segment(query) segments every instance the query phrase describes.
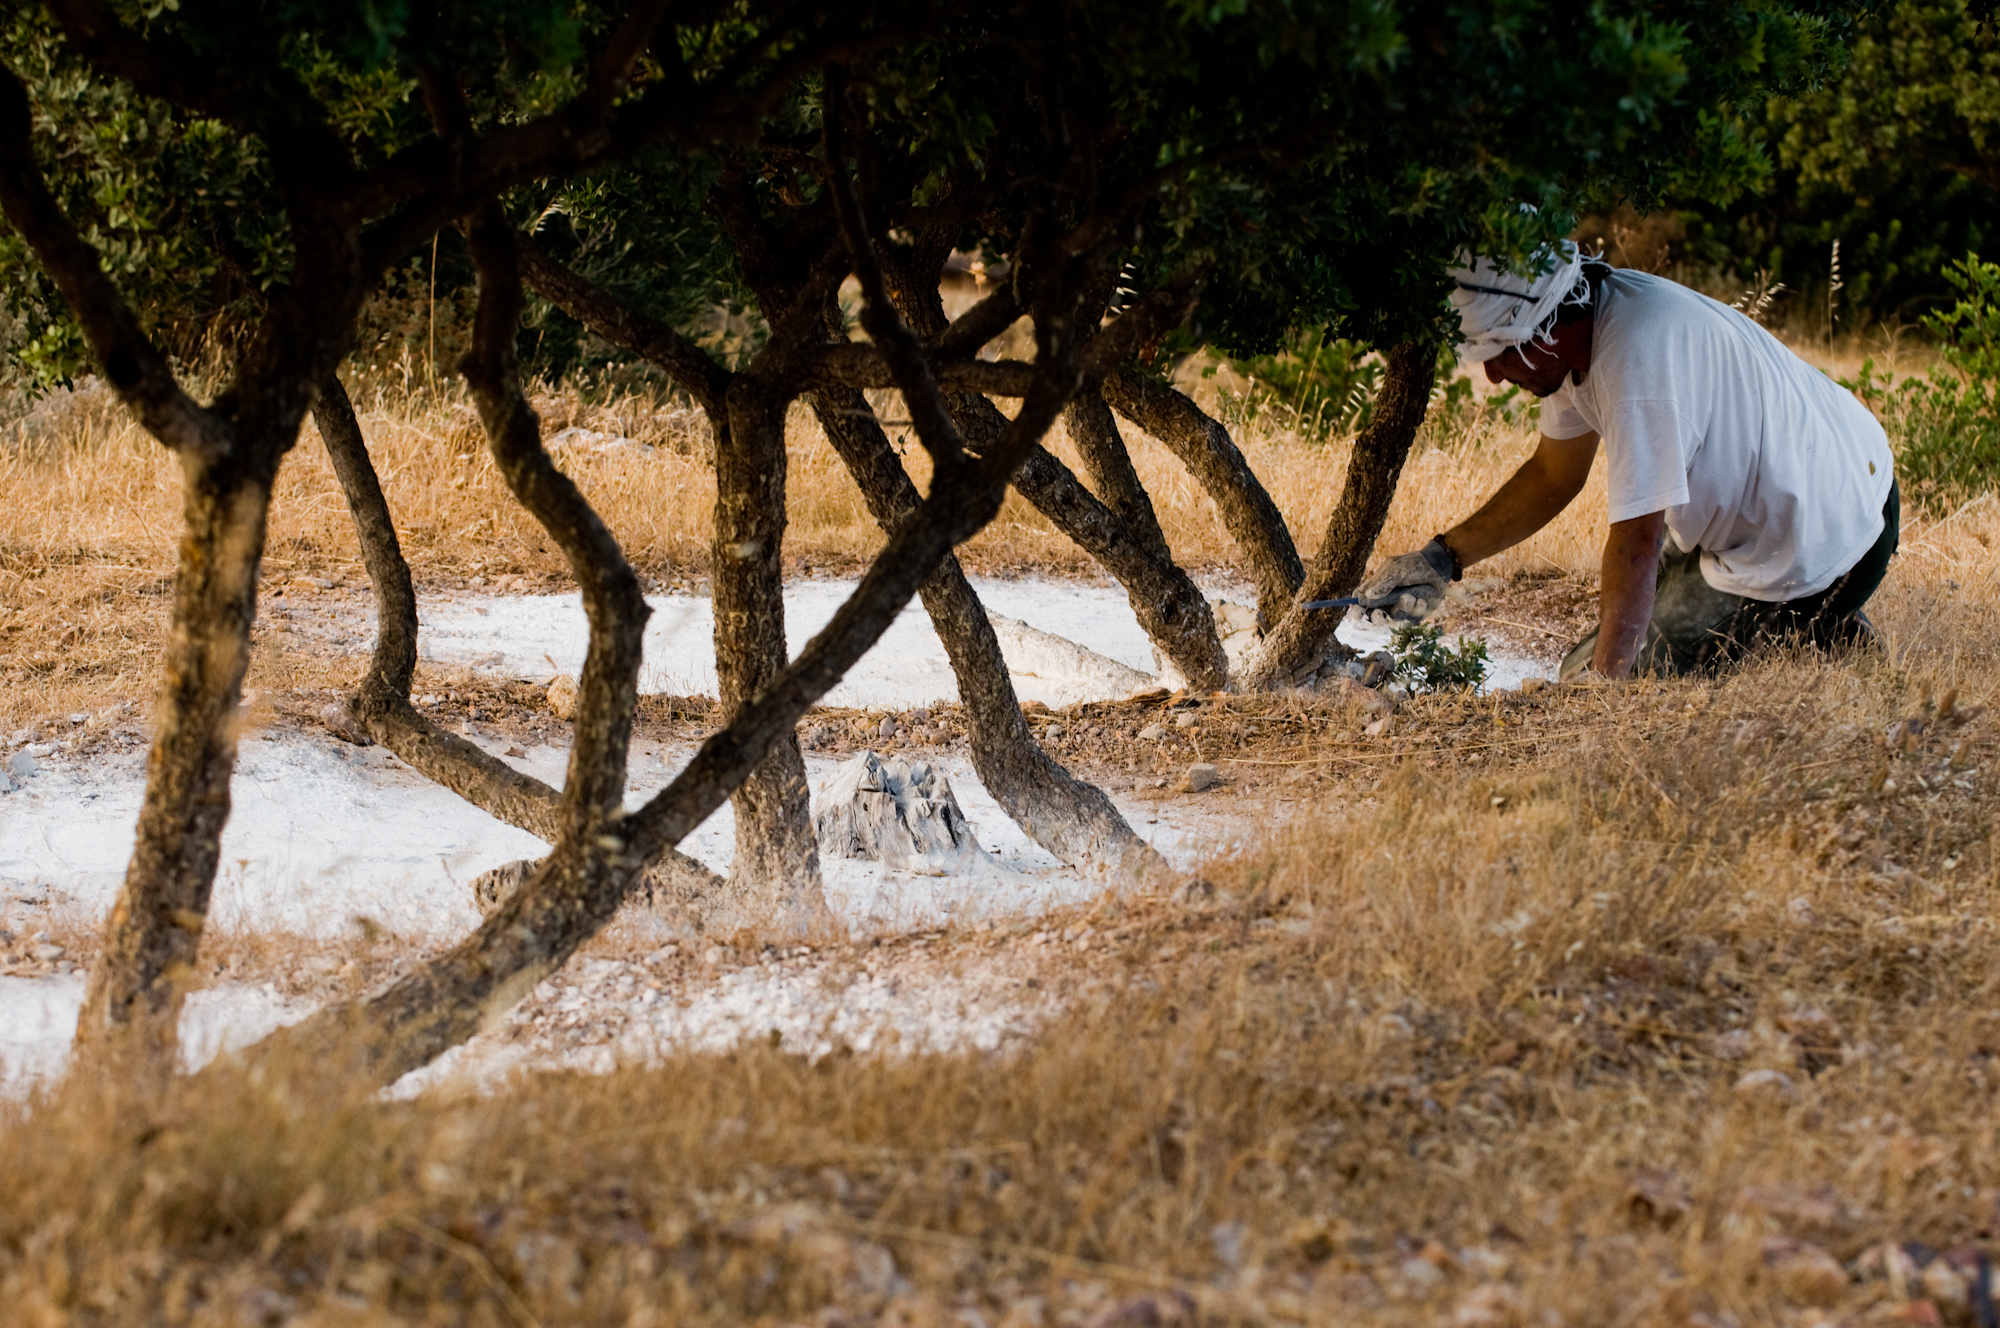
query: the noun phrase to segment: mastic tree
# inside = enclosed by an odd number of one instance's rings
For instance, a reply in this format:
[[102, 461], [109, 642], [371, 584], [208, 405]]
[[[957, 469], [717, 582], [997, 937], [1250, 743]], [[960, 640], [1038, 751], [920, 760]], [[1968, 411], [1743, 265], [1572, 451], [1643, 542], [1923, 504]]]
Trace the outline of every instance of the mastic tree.
[[[47, 365], [83, 346], [145, 425], [185, 459], [189, 522], [141, 837], [78, 1035], [88, 1045], [135, 1031], [164, 1048], [213, 880], [270, 477], [311, 409], [353, 508], [383, 625], [353, 712], [371, 735], [423, 772], [550, 841], [552, 852], [474, 934], [362, 1003], [323, 1012], [270, 1044], [319, 1052], [363, 1029], [361, 1072], [388, 1079], [465, 1038], [571, 953], [649, 873], [696, 900], [721, 888], [672, 846], [727, 796], [739, 800], [738, 875], [799, 912], [818, 894], [795, 723], [919, 591], [950, 650], [975, 723], [975, 760], [998, 796], [1065, 858], [1138, 874], [1158, 862], [1098, 792], [1063, 772], [1026, 735], [992, 631], [949, 551], [992, 517], [1011, 482], [1121, 579], [1165, 655], [1197, 686], [1229, 682], [1210, 610], [1173, 558], [1125, 453], [1116, 414], [1161, 434], [1208, 489], [1257, 578], [1267, 632], [1242, 685], [1311, 683], [1339, 654], [1328, 622], [1294, 602], [1351, 585], [1367, 560], [1450, 335], [1442, 270], [1461, 247], [1520, 256], [1566, 227], [1571, 206], [1606, 194], [1723, 187], [1757, 165], [1727, 109], [1756, 92], [1811, 81], [1838, 53], [1837, 23], [1807, 7], [1752, 3], [1568, 7], [1364, 0], [1159, 7], [1134, 0], [1021, 0], [949, 7], [741, 5], [713, 13], [507, 1], [445, 10], [196, 4], [146, 13], [66, 0], [13, 31], [0, 139], [0, 202], [24, 243], [7, 268]], [[591, 623], [568, 778], [555, 791], [437, 729], [409, 704], [417, 619], [394, 524], [337, 375], [363, 297], [443, 226], [462, 234], [479, 287], [473, 349], [462, 366], [502, 476], [568, 557]], [[529, 288], [602, 338], [660, 365], [703, 407], [714, 432], [716, 649], [727, 721], [668, 788], [635, 813], [621, 807], [645, 605], [616, 539], [544, 452], [517, 351]], [[1148, 369], [1176, 346], [1254, 349], [1299, 326], [1327, 327], [1384, 349], [1388, 371], [1332, 526], [1308, 567], [1228, 434]], [[815, 410], [886, 532], [885, 547], [828, 629], [788, 657], [781, 596], [786, 409], [801, 397]], [[183, 392], [161, 345], [188, 308], [229, 308], [241, 321], [223, 394], [203, 405]], [[741, 362], [723, 364], [675, 325], [718, 290], [756, 305], [765, 333]], [[937, 281], [951, 250], [976, 247], [1008, 264], [992, 295], [947, 321]], [[897, 389], [932, 472], [920, 493], [862, 394]], [[199, 146], [243, 200], [180, 208], [173, 181]], [[1024, 317], [1035, 335], [1031, 362], [981, 358], [991, 340]], [[1086, 473], [1072, 474], [1041, 443], [1065, 417]], [[139, 133], [94, 135], [95, 103], [124, 108]], [[836, 294], [851, 275], [864, 292], [859, 328], [849, 326]], [[155, 275], [122, 255], [186, 253]]]
[[[855, 156], [878, 216], [883, 287], [918, 335], [946, 334], [938, 277], [954, 248], [1007, 255], [1025, 232], [1021, 203], [1050, 193], [1009, 151], [1034, 131], [1035, 107], [1016, 92], [1047, 69], [1068, 70], [1069, 152], [1091, 161], [1104, 187], [1145, 184], [1142, 222], [1093, 296], [1092, 314], [1142, 350], [1088, 381], [1064, 413], [1082, 475], [1037, 446], [1014, 477], [1015, 488], [1119, 580], [1163, 657], [1197, 688], [1231, 682], [1210, 609], [1173, 556], [1128, 458], [1113, 409], [1168, 442], [1210, 491], [1257, 584], [1269, 632], [1238, 686], [1308, 685], [1341, 661], [1329, 616], [1288, 612], [1296, 598], [1339, 594], [1361, 574], [1423, 412], [1445, 327], [1440, 270], [1465, 245], [1521, 254], [1567, 227], [1563, 200], [1670, 187], [1728, 192], [1758, 169], [1722, 111], [1745, 96], [1818, 78], [1838, 51], [1824, 20], [1799, 12], [1690, 8], [1689, 23], [1610, 21], [1588, 42], [1551, 12], [1512, 11], [1496, 31], [1468, 7], [1449, 16], [1478, 37], [1413, 54], [1396, 14], [1374, 7], [1330, 37], [1326, 12], [1254, 9], [1251, 23], [1148, 24], [1147, 15], [1104, 4], [1063, 11], [1057, 46], [1024, 32], [981, 28], [969, 10], [942, 36], [855, 61], [841, 84], [856, 133]], [[594, 334], [662, 367], [707, 409], [719, 440], [745, 424], [727, 405], [742, 378], [677, 334], [656, 274], [676, 270], [670, 256], [711, 225], [735, 246], [736, 270], [770, 327], [791, 326], [796, 278], [831, 241], [840, 217], [821, 116], [829, 90], [808, 85], [756, 144], [725, 152], [706, 186], [649, 158], [515, 209], [538, 224], [523, 244], [531, 286]], [[1387, 350], [1392, 368], [1372, 427], [1358, 440], [1344, 499], [1309, 574], [1273, 504], [1222, 427], [1142, 366], [1165, 345], [1255, 347], [1304, 322], [1367, 338]], [[989, 623], [954, 565], [923, 590], [968, 705], [974, 763], [982, 779], [1029, 834], [1072, 863], [1123, 859], [1136, 842], [1099, 795], [1061, 772], [1025, 731]], [[877, 516], [889, 528], [917, 494], [861, 389], [889, 383], [884, 360], [851, 343], [820, 369], [809, 401]], [[738, 800], [738, 862], [812, 876], [805, 796], [795, 770], [759, 795]], [[993, 402], [1028, 381], [1024, 364], [943, 364], [953, 418], [974, 447], [1005, 423]], [[1538, 137], [1553, 103], [1516, 96], [1526, 70], [1577, 91], [1552, 138]], [[742, 479], [773, 483], [784, 462], [774, 428], [770, 444]], [[824, 335], [845, 344], [850, 332], [828, 306]], [[718, 525], [717, 566], [735, 538]], [[1143, 308], [1150, 330], [1133, 337], [1130, 320]], [[780, 530], [736, 531], [769, 545]], [[1095, 53], [1116, 44], [1124, 57], [1107, 65]], [[1020, 310], [996, 303], [995, 329]]]
[[1767, 145], [1772, 172], [1754, 193], [1732, 200], [1675, 198], [1687, 221], [1686, 255], [1748, 276], [1762, 269], [1822, 308], [1827, 291], [1831, 245], [1839, 241], [1843, 287], [1838, 294], [1839, 328], [1858, 328], [1873, 320], [1910, 322], [1956, 298], [1943, 270], [1967, 253], [1992, 251], [2000, 226], [2000, 26], [1963, 0], [1901, 0], [1877, 7], [1860, 20], [1843, 73], [1814, 88], [1772, 97], [1745, 110], [1745, 130]]

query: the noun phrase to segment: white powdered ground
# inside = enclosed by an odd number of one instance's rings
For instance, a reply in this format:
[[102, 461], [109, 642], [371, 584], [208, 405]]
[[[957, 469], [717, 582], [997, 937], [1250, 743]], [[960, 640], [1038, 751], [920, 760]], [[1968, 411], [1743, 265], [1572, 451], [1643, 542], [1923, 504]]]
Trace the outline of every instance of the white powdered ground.
[[[478, 924], [466, 884], [485, 869], [545, 851], [540, 840], [485, 815], [377, 748], [355, 749], [321, 734], [286, 732], [243, 742], [211, 915], [213, 927], [333, 939], [360, 922], [427, 944], [449, 943]], [[989, 1046], [1029, 1025], [1035, 1007], [994, 975], [936, 974], [918, 982], [862, 977], [831, 981], [811, 964], [728, 970], [664, 1003], [657, 990], [567, 974], [549, 979], [534, 1000], [578, 999], [603, 1035], [574, 1045], [502, 1030], [452, 1058], [482, 1078], [517, 1064], [601, 1065], [675, 1045], [710, 1047], [773, 1031], [807, 1054], [841, 1042], [863, 1050], [889, 1029], [903, 1046]], [[77, 761], [54, 756], [0, 800], [0, 924], [29, 934], [50, 922], [95, 926], [109, 909], [123, 876], [145, 780], [142, 756], [132, 753]], [[939, 761], [992, 863], [973, 876], [914, 877], [855, 860], [825, 862], [830, 905], [851, 928], [869, 933], [1022, 915], [1094, 897], [1102, 887], [1067, 870], [1002, 813], [962, 758]], [[543, 678], [580, 668], [587, 630], [576, 595], [427, 600], [421, 640], [425, 657], [513, 678]], [[976, 583], [988, 607], [1143, 672], [1155, 671], [1153, 650], [1118, 588], [1038, 579]], [[16, 1091], [60, 1070], [82, 995], [80, 976], [0, 977], [0, 1091]], [[915, 604], [826, 699], [830, 705], [907, 707], [956, 697], [944, 650]], [[711, 602], [692, 595], [653, 596], [642, 681], [646, 691], [713, 694]], [[184, 1058], [192, 1067], [311, 1011], [267, 988], [225, 983], [193, 995], [183, 1022]], [[1173, 806], [1120, 804], [1132, 825], [1178, 865], [1189, 865], [1238, 828], [1224, 816]], [[854, 583], [826, 580], [787, 588], [787, 616], [795, 649], [829, 619]], [[638, 743], [633, 751], [630, 801], [635, 805], [664, 785], [692, 753], [687, 745]], [[682, 844], [683, 850], [726, 872], [734, 836], [727, 804]], [[1088, 676], [1015, 676], [1021, 695], [1057, 706], [1095, 698]], [[512, 763], [559, 785], [567, 751], [544, 745]], [[1496, 657], [1492, 685], [1507, 686], [1547, 671], [1527, 660]], [[1387, 629], [1346, 623], [1341, 637], [1366, 650], [1382, 645]], [[837, 762], [808, 756], [808, 773], [817, 791]], [[507, 744], [472, 729], [466, 735], [498, 754]], [[433, 1082], [452, 1067], [448, 1061], [413, 1083]]]
[[[579, 595], [467, 597], [427, 601], [422, 608], [422, 657], [513, 678], [544, 680], [559, 672], [577, 676], [586, 650], [587, 629]], [[1159, 671], [1155, 653], [1120, 587], [1038, 578], [1007, 580], [976, 578], [972, 583], [988, 609], [1075, 643], [1145, 674]], [[912, 601], [868, 654], [825, 696], [827, 705], [904, 707], [958, 699], [949, 661], [919, 602]], [[712, 602], [703, 596], [651, 595], [640, 688], [647, 693], [715, 695]], [[788, 636], [795, 652], [825, 625], [856, 585], [848, 579], [798, 582], [784, 590]], [[1022, 697], [1055, 706], [1108, 697], [1092, 689], [1088, 676], [1044, 676], [1016, 672], [1013, 682]], [[1517, 687], [1526, 676], [1546, 676], [1548, 670], [1531, 660], [1496, 653], [1488, 680], [1492, 687]], [[1389, 627], [1343, 621], [1339, 638], [1363, 652], [1387, 646]]]

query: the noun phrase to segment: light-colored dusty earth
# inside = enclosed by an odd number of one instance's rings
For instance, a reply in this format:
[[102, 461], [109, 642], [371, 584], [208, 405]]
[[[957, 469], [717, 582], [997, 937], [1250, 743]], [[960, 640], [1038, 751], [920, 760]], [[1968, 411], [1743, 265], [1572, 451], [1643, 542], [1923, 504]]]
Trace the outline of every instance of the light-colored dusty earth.
[[[1030, 1030], [1057, 997], [1038, 977], [1051, 944], [1071, 958], [1113, 924], [1118, 903], [1036, 846], [1001, 812], [971, 771], [949, 666], [920, 609], [913, 605], [801, 729], [815, 794], [849, 755], [866, 747], [934, 761], [947, 775], [989, 860], [969, 875], [924, 878], [849, 859], [824, 863], [830, 903], [849, 938], [814, 948], [724, 944], [674, 933], [640, 901], [502, 1025], [401, 1086], [555, 1066], [598, 1070], [675, 1045], [718, 1047], [756, 1036], [809, 1056], [885, 1045], [993, 1048]], [[314, 722], [330, 695], [253, 698], [204, 954], [213, 958], [183, 1020], [184, 1056], [191, 1066], [382, 981], [478, 924], [467, 884], [482, 871], [545, 848], [420, 777], [382, 750], [345, 744]], [[1038, 649], [1015, 680], [1045, 746], [1108, 790], [1136, 829], [1186, 870], [1310, 792], [1288, 752], [1295, 720], [1210, 697], [1106, 694], [1107, 680], [1154, 673], [1157, 661], [1121, 590], [1087, 583], [1026, 580], [978, 583], [989, 608], [1085, 648], [1071, 661]], [[143, 788], [145, 735], [130, 706], [93, 716], [54, 716], [0, 746], [16, 787], [0, 796], [0, 1088], [17, 1092], [62, 1066], [96, 933], [121, 881]], [[431, 674], [457, 680], [417, 698], [442, 721], [539, 779], [561, 783], [567, 730], [545, 705], [543, 684], [580, 666], [586, 629], [576, 596], [467, 585], [424, 597], [422, 650]], [[641, 801], [672, 778], [710, 725], [714, 683], [709, 602], [697, 594], [654, 595], [629, 800]], [[1498, 689], [1548, 674], [1576, 608], [1561, 585], [1482, 632], [1484, 586], [1454, 604], [1446, 625], [1491, 636]], [[270, 600], [260, 629], [318, 654], [364, 655], [373, 638], [372, 610], [357, 592], [302, 584]], [[788, 589], [787, 610], [795, 645], [824, 623], [853, 583], [822, 580]], [[727, 870], [734, 828], [726, 805], [681, 846], [719, 870]], [[1387, 627], [1345, 623], [1343, 640], [1373, 650]], [[1197, 762], [1217, 767], [1216, 787], [1186, 793], [1186, 769]]]

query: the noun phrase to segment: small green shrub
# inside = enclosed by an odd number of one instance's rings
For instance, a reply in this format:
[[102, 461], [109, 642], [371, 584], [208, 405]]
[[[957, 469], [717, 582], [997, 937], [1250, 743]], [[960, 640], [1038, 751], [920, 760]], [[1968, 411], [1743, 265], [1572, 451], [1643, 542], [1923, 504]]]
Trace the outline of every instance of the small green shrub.
[[1251, 384], [1248, 392], [1227, 402], [1230, 424], [1242, 425], [1271, 417], [1313, 443], [1365, 427], [1372, 416], [1375, 395], [1383, 372], [1382, 359], [1359, 342], [1327, 338], [1321, 329], [1309, 329], [1293, 333], [1280, 353], [1230, 361], [1231, 367]]
[[1490, 665], [1485, 641], [1459, 636], [1455, 649], [1444, 643], [1442, 628], [1413, 622], [1398, 625], [1391, 634], [1390, 651], [1396, 661], [1393, 676], [1413, 693], [1473, 690], [1484, 681]]
[[1857, 379], [1840, 381], [1882, 416], [1896, 450], [1898, 478], [1907, 497], [1956, 503], [1993, 488], [2000, 477], [2000, 264], [1982, 262], [1973, 254], [1943, 271], [1962, 296], [1954, 308], [1926, 317], [1923, 324], [1938, 337], [1944, 366], [1921, 378], [1877, 377], [1872, 360], [1863, 363]]

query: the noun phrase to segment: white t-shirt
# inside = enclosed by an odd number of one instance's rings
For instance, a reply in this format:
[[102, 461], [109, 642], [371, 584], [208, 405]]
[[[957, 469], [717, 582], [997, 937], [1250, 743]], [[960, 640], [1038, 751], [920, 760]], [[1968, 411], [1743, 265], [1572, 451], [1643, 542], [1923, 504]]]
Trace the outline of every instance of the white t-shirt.
[[1665, 510], [1667, 527], [1681, 549], [1701, 549], [1704, 578], [1718, 590], [1764, 601], [1786, 601], [1822, 591], [1855, 563], [1883, 531], [1882, 509], [1892, 480], [1892, 457], [1882, 426], [1853, 395], [1799, 358], [1750, 318], [1687, 288], [1651, 274], [1617, 269], [1604, 281], [1593, 333], [1591, 365], [1580, 386], [1572, 378], [1542, 403], [1541, 432], [1555, 440], [1599, 433], [1608, 462], [1609, 520], [1618, 522]]

